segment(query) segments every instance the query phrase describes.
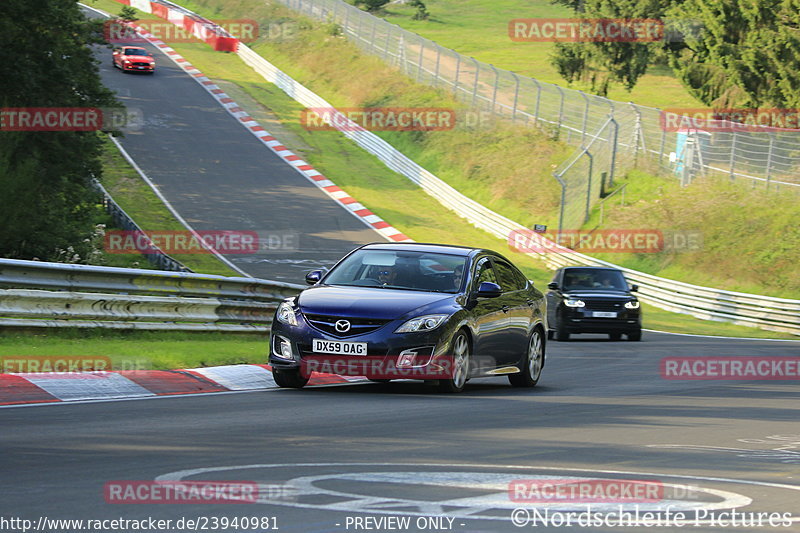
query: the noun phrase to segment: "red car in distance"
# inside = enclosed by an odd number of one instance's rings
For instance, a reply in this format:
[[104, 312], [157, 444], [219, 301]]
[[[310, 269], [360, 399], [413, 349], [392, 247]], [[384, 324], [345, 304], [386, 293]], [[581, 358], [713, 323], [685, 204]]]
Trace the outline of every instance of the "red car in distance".
[[155, 69], [155, 60], [147, 50], [141, 47], [125, 46], [113, 48], [112, 57], [112, 63], [114, 67], [119, 68], [123, 71], [136, 72], [143, 72], [154, 73]]

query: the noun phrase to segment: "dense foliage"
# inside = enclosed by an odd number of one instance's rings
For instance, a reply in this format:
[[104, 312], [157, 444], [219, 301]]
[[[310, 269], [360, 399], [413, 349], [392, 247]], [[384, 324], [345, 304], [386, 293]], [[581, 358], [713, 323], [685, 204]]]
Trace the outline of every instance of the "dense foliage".
[[[92, 131], [0, 131], [0, 256], [27, 259], [36, 257], [43, 260], [55, 259], [71, 246], [80, 256], [92, 232], [92, 215], [98, 199], [90, 186], [90, 179], [101, 175], [99, 133]], [[101, 84], [97, 66], [88, 43], [100, 43], [99, 23], [87, 22], [75, 0], [3, 0], [0, 4], [0, 48], [6, 51], [6, 58], [0, 65], [0, 108], [40, 107], [51, 108], [101, 108], [116, 105], [113, 94]]]
[[580, 16], [588, 18], [643, 18], [658, 19], [665, 22], [666, 38], [656, 42], [609, 42], [557, 43], [553, 61], [562, 76], [569, 81], [581, 79], [590, 81], [596, 93], [606, 94], [610, 83], [619, 83], [630, 89], [647, 70], [648, 66], [661, 62], [667, 63], [692, 94], [707, 105], [717, 108], [742, 107], [758, 108], [765, 107], [794, 108], [800, 106], [800, 0], [553, 0], [575, 10]]

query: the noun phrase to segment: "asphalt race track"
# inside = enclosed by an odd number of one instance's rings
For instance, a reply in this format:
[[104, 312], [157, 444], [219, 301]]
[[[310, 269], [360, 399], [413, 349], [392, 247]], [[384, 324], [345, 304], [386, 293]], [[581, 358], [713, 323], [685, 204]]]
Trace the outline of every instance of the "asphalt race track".
[[259, 254], [225, 254], [227, 258], [247, 273], [261, 278], [300, 283], [305, 272], [319, 266], [329, 266], [348, 251], [363, 243], [385, 241], [383, 237], [337, 204], [266, 147], [244, 128], [199, 85], [155, 47], [145, 44], [157, 62], [155, 75], [124, 73], [112, 66], [110, 49], [97, 47], [102, 82], [116, 92], [120, 101], [143, 118], [142, 126], [120, 138], [122, 145], [181, 215], [197, 230], [215, 230], [256, 231], [262, 236], [288, 244]]
[[[797, 381], [682, 381], [661, 379], [659, 360], [671, 355], [800, 356], [799, 343], [697, 338], [646, 332], [642, 343], [614, 342], [587, 335], [569, 343], [550, 343], [542, 382], [533, 390], [512, 389], [504, 378], [473, 380], [461, 395], [444, 395], [420, 382], [371, 383], [305, 389], [87, 404], [68, 404], [0, 409], [0, 467], [4, 480], [3, 508], [13, 516], [86, 519], [119, 518], [274, 517], [281, 531], [312, 532], [353, 531], [354, 518], [411, 517], [411, 521], [453, 518], [447, 530], [465, 532], [518, 530], [509, 519], [515, 508], [544, 510], [543, 504], [511, 502], [507, 487], [513, 480], [581, 478], [603, 478], [625, 483], [646, 480], [663, 485], [657, 502], [613, 504], [642, 510], [693, 509], [707, 522], [710, 514], [730, 511], [800, 515], [800, 434]], [[257, 504], [107, 504], [103, 488], [107, 482], [155, 479], [248, 481], [260, 485]], [[693, 531], [799, 531], [800, 522], [787, 527], [685, 527]], [[535, 530], [576, 531], [584, 529], [540, 525]], [[430, 522], [412, 524], [411, 531], [434, 530]], [[571, 506], [550, 502], [552, 513]]]
[[[351, 531], [800, 531], [800, 390], [797, 380], [674, 380], [661, 375], [663, 357], [800, 357], [800, 343], [682, 336], [645, 332], [642, 342], [614, 341], [586, 334], [566, 343], [549, 342], [542, 380], [535, 389], [512, 389], [502, 377], [471, 381], [463, 394], [447, 395], [422, 382], [367, 383], [287, 390], [0, 408], [0, 517], [31, 520], [27, 531], [278, 531], [307, 533]], [[125, 147], [197, 229], [293, 228], [309, 236], [303, 249], [286, 257], [330, 261], [355, 244], [378, 236], [318, 192], [254, 140], [189, 78], [159, 58], [156, 77], [122, 75], [104, 60], [103, 77], [131, 106], [143, 109], [147, 126], [124, 140]], [[223, 481], [259, 487], [253, 502], [165, 503], [146, 501], [109, 504], [110, 491], [128, 481]], [[584, 500], [509, 492], [510, 487], [535, 482], [657, 489], [645, 499], [620, 498], [609, 492]], [[51, 524], [52, 519], [107, 520], [172, 520], [164, 528], [136, 528], [108, 523], [100, 527]], [[281, 280], [307, 269], [278, 263], [240, 264], [254, 274]], [[590, 512], [608, 513], [608, 521], [587, 529], [578, 520]], [[229, 525], [233, 519], [247, 519], [247, 527]], [[643, 527], [648, 518], [662, 527]]]

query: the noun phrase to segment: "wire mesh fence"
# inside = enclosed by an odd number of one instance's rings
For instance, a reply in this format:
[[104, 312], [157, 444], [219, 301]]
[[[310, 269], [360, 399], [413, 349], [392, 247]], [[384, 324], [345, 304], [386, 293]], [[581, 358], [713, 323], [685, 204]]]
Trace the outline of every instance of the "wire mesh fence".
[[560, 139], [577, 147], [575, 153], [554, 173], [562, 188], [562, 228], [578, 228], [588, 216], [587, 210], [598, 200], [599, 185], [597, 172], [604, 173], [609, 186], [616, 176], [637, 165], [645, 158], [655, 162], [686, 184], [697, 176], [718, 176], [747, 182], [754, 186], [800, 190], [800, 130], [791, 131], [764, 127], [747, 127], [724, 120], [682, 121], [672, 113], [634, 104], [615, 101], [519, 75], [463, 55], [372, 15], [340, 0], [276, 0], [301, 14], [339, 25], [344, 35], [366, 52], [377, 56], [418, 82], [448, 91], [474, 109], [545, 129]]

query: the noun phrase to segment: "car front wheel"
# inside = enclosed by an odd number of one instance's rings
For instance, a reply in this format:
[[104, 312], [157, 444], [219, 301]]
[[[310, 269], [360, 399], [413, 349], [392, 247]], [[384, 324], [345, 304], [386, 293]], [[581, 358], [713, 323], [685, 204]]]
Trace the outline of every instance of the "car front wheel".
[[277, 385], [282, 388], [302, 388], [308, 383], [308, 378], [302, 376], [299, 369], [287, 370], [277, 370], [273, 369], [273, 377]]
[[545, 345], [540, 329], [535, 329], [530, 337], [526, 356], [520, 373], [514, 374], [510, 374], [508, 377], [510, 384], [515, 387], [534, 387], [537, 383], [540, 377], [544, 363], [545, 351]]
[[454, 393], [461, 392], [464, 388], [468, 379], [470, 364], [470, 350], [469, 339], [464, 331], [459, 331], [454, 338], [452, 344], [452, 378], [439, 380], [439, 387], [442, 392]]
[[626, 334], [629, 341], [641, 341], [642, 334], [641, 330], [637, 330]]

